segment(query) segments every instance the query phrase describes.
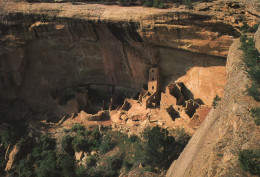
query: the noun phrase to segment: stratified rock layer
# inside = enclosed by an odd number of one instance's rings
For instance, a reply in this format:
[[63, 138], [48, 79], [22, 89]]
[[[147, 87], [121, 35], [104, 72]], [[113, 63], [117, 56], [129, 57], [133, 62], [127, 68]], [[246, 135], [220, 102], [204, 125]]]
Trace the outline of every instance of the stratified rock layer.
[[[156, 8], [108, 6], [95, 4], [88, 4], [74, 5], [70, 3], [35, 3], [0, 1], [0, 97], [4, 103], [17, 101], [22, 102], [23, 106], [37, 112], [57, 112], [56, 116], [61, 117], [65, 111], [55, 101], [55, 96], [50, 93], [59, 93], [65, 90], [72, 90], [82, 85], [109, 93], [113, 91], [123, 93], [128, 96], [132, 95], [141, 89], [147, 82], [149, 68], [153, 66], [160, 66], [162, 80], [163, 85], [176, 81], [179, 77], [184, 76], [190, 68], [199, 67], [226, 66], [225, 60], [223, 60], [234, 38], [240, 35], [238, 28], [244, 21], [255, 22], [255, 16], [245, 13], [246, 9], [243, 4], [238, 10], [228, 6], [224, 3], [216, 4], [205, 4], [209, 7], [207, 12], [199, 10], [190, 10], [183, 8], [155, 9]], [[230, 23], [230, 12], [238, 16], [234, 22]], [[213, 91], [212, 96], [218, 92]], [[203, 95], [201, 91], [198, 95]], [[206, 102], [210, 102], [209, 98]]]

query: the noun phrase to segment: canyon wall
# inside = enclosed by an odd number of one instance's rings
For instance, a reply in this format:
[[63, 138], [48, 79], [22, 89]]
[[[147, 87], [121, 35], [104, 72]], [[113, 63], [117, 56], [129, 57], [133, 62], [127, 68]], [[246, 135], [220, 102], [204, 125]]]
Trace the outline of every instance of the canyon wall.
[[[247, 95], [246, 90], [247, 86], [251, 82], [245, 73], [243, 61], [242, 62], [243, 53], [240, 49], [241, 43], [239, 39], [234, 42], [229, 51], [227, 63], [227, 83], [224, 90], [224, 96], [218, 106], [210, 112], [199, 129], [198, 129], [185, 148], [178, 159], [174, 161], [167, 173], [167, 177], [214, 176], [253, 176], [246, 172], [239, 166], [238, 155], [240, 150], [247, 149], [255, 149], [259, 148], [259, 142], [260, 134], [259, 127], [254, 122], [250, 112], [252, 108], [260, 106], [259, 102], [257, 102], [251, 97]], [[259, 45], [260, 27], [255, 35], [255, 37], [257, 48], [259, 49], [258, 43]]]
[[[226, 62], [224, 58], [234, 38], [240, 35], [238, 28], [245, 19], [253, 23], [254, 15], [248, 14], [243, 6], [239, 9], [230, 8], [224, 3], [220, 6], [209, 5], [208, 10], [204, 11], [199, 8], [192, 10], [181, 8], [160, 9], [139, 7], [129, 7], [109, 6], [93, 4], [82, 4], [74, 5], [70, 3], [32, 3], [5, 1], [1, 0], [0, 5], [0, 64], [0, 94], [2, 102], [6, 103], [10, 101], [14, 106], [13, 100], [19, 100], [26, 103], [25, 109], [30, 109], [37, 112], [50, 109], [57, 110], [57, 106], [51, 93], [66, 89], [72, 92], [75, 87], [87, 85], [110, 94], [112, 87], [115, 92], [120, 92], [130, 97], [139, 91], [147, 82], [149, 68], [153, 66], [160, 66], [164, 86], [185, 75], [190, 68], [198, 67], [203, 68], [220, 66], [225, 67]], [[236, 20], [230, 24], [230, 12], [238, 14]], [[209, 98], [205, 98], [204, 102], [209, 103], [218, 92], [213, 92]], [[197, 95], [203, 95], [199, 87]], [[213, 69], [211, 75], [216, 74]]]

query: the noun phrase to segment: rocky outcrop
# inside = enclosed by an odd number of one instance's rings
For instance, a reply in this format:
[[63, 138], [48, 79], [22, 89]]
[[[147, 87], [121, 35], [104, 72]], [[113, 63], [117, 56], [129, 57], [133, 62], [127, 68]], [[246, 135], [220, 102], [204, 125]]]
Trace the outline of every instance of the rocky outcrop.
[[12, 149], [9, 155], [8, 159], [5, 169], [6, 173], [7, 172], [13, 167], [16, 156], [19, 152], [20, 150], [20, 146], [19, 144], [15, 144]]
[[[236, 40], [230, 48], [227, 63], [227, 82], [222, 100], [218, 106], [210, 112], [199, 129], [191, 139], [178, 159], [171, 166], [167, 173], [167, 177], [204, 176], [235, 176], [251, 176], [239, 166], [238, 155], [239, 151], [243, 149], [255, 149], [259, 148], [259, 140], [260, 134], [259, 127], [254, 122], [250, 113], [251, 108], [255, 107], [260, 105], [259, 102], [254, 101], [254, 99], [246, 95], [246, 87], [250, 82], [243, 69], [243, 64], [242, 60], [243, 52], [239, 49], [241, 44], [239, 40]], [[259, 29], [258, 31], [256, 35], [257, 37], [259, 34]]]

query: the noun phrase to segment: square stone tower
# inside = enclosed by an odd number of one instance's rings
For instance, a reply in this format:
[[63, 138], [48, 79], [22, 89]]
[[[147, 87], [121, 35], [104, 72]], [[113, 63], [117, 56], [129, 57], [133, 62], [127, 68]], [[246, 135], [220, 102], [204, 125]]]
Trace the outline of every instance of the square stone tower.
[[153, 94], [154, 93], [159, 91], [160, 83], [159, 67], [152, 67], [154, 68], [150, 68], [149, 71], [148, 87], [148, 91]]

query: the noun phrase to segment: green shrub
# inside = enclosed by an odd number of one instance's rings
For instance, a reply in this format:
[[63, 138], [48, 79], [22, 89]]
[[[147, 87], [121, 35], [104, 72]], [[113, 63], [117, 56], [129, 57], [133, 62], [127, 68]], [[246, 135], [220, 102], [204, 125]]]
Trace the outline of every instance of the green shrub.
[[169, 136], [169, 132], [165, 129], [163, 129], [158, 126], [156, 126], [151, 129], [149, 128], [146, 129], [143, 134], [144, 139], [147, 141], [145, 149], [146, 161], [147, 164], [153, 167], [157, 167], [161, 168], [164, 167], [168, 168], [174, 159], [172, 158], [176, 155], [174, 150], [175, 146], [175, 139], [171, 136]]
[[138, 140], [138, 136], [135, 135], [131, 135], [129, 139], [130, 139], [131, 142], [136, 142]]
[[247, 150], [241, 150], [243, 151], [239, 152], [239, 159], [240, 165], [243, 169], [243, 170], [247, 171], [252, 174], [260, 174], [260, 150], [255, 151], [246, 149]]
[[[116, 173], [117, 175], [115, 176], [118, 176], [118, 170], [120, 170], [123, 164], [123, 160], [124, 158], [123, 154], [119, 153], [120, 154], [116, 154], [110, 157], [108, 157], [103, 161], [105, 162], [104, 165], [103, 170], [107, 175], [107, 173], [114, 174]], [[109, 176], [111, 176], [110, 174]]]
[[90, 168], [88, 168], [86, 172], [87, 174], [87, 176], [93, 177], [97, 177], [106, 176], [102, 170], [98, 168], [92, 167]]
[[254, 33], [256, 32], [259, 26], [259, 24], [257, 24], [253, 25], [253, 26], [249, 28], [249, 32]]
[[250, 87], [247, 88], [248, 95], [252, 96], [256, 101], [260, 101], [260, 95], [259, 88], [259, 84], [257, 84], [257, 83], [253, 81]]
[[260, 107], [256, 108], [254, 108], [251, 110], [251, 114], [254, 120], [255, 124], [259, 126], [260, 124]]
[[73, 126], [70, 130], [74, 132], [79, 132], [87, 130], [86, 129], [83, 125], [77, 124]]
[[22, 159], [26, 157], [27, 155], [27, 154], [31, 153], [32, 149], [33, 150], [35, 143], [34, 139], [30, 137], [26, 136], [22, 137], [18, 142], [18, 143], [20, 146], [20, 150], [18, 154], [17, 155], [17, 159]]
[[135, 164], [144, 164], [146, 160], [146, 144], [141, 142], [140, 143], [136, 143], [134, 144], [134, 148], [132, 154], [133, 154], [131, 158], [129, 159]]
[[70, 154], [73, 153], [73, 149], [72, 144], [73, 138], [69, 135], [65, 135], [62, 139], [62, 149], [66, 152]]
[[115, 145], [114, 141], [113, 143], [110, 136], [104, 136], [101, 144], [99, 148], [100, 153], [104, 154], [105, 153], [113, 149]]
[[242, 27], [239, 29], [244, 33], [248, 32], [249, 26], [247, 23], [243, 23]]
[[53, 152], [49, 151], [45, 151], [43, 155], [44, 157], [40, 162], [40, 164], [38, 169], [36, 169], [36, 173], [37, 177], [56, 177], [58, 176], [57, 172], [58, 172], [56, 164], [56, 154]]
[[144, 0], [143, 2], [144, 6], [149, 7], [164, 8], [167, 1], [168, 0]]
[[118, 177], [119, 176], [119, 172], [114, 170], [111, 170], [107, 172], [106, 171], [105, 176], [108, 177]]
[[184, 128], [179, 128], [176, 130], [174, 130], [175, 135], [176, 134], [175, 138], [176, 136], [176, 141], [178, 142], [178, 146], [182, 149], [184, 149], [184, 148], [187, 144], [191, 137], [186, 133]]
[[244, 51], [244, 61], [246, 65], [250, 70], [250, 68], [255, 66], [259, 60], [259, 53], [257, 49], [255, 47], [255, 43], [253, 39], [254, 38], [249, 38], [249, 39], [242, 43], [241, 49]]
[[255, 66], [250, 68], [251, 69], [247, 69], [249, 70], [247, 71], [251, 79], [257, 83], [260, 84], [260, 64], [256, 64]]
[[[247, 35], [243, 33], [240, 38], [240, 43], [241, 41], [243, 45], [247, 40], [248, 40]], [[242, 47], [241, 46], [241, 48], [242, 48]]]
[[78, 152], [82, 150], [84, 151], [88, 151], [88, 149], [89, 145], [87, 140], [83, 137], [76, 137], [73, 141], [72, 143], [75, 150], [76, 151]]
[[64, 128], [61, 130], [65, 133], [69, 133], [71, 131], [69, 130], [65, 128]]
[[124, 160], [123, 162], [123, 166], [127, 172], [128, 171], [133, 167], [133, 166], [134, 165], [127, 160]]
[[246, 67], [245, 71], [247, 72], [248, 77], [252, 80], [252, 84], [247, 89], [248, 95], [252, 96], [256, 101], [260, 101], [260, 90], [259, 92], [260, 86], [260, 58], [258, 50], [255, 47], [255, 43], [253, 39], [254, 38], [248, 38], [244, 33], [239, 40], [242, 42], [241, 49], [244, 53], [244, 57], [243, 57]]
[[27, 159], [22, 159], [21, 161], [20, 159], [18, 166], [17, 165], [17, 169], [19, 176], [20, 177], [34, 177], [35, 175], [34, 170], [32, 164], [29, 163]]
[[95, 126], [92, 131], [90, 131], [88, 135], [89, 135], [96, 139], [100, 139], [102, 137], [99, 131], [99, 130], [98, 126]]
[[242, 27], [239, 29], [244, 33], [248, 33], [246, 32], [255, 33], [256, 32], [259, 26], [259, 24], [256, 24], [251, 27], [246, 23], [244, 23]]
[[13, 144], [12, 145], [16, 143], [25, 132], [26, 130], [26, 128], [22, 126], [18, 125], [9, 125], [5, 127], [1, 133], [1, 141], [0, 145], [1, 143], [3, 144], [5, 148], [7, 148], [9, 144]]
[[5, 153], [6, 149], [5, 149], [2, 147], [0, 147], [0, 174], [4, 174], [5, 164], [6, 166]]
[[167, 0], [154, 0], [153, 3], [153, 7], [160, 8], [164, 8], [166, 1]]
[[141, 169], [141, 171], [146, 172], [154, 172], [154, 169], [150, 166], [145, 166], [145, 167]]
[[119, 4], [122, 6], [129, 6], [134, 4], [135, 2], [136, 4], [136, 0], [119, 0]]
[[91, 167], [95, 166], [97, 161], [96, 157], [91, 155], [92, 156], [88, 156], [88, 158], [86, 160], [86, 165], [87, 167]]
[[240, 39], [242, 43], [241, 48], [243, 50], [244, 54], [244, 61], [246, 65], [246, 71], [248, 72], [249, 76], [252, 80], [254, 80], [258, 83], [260, 83], [260, 75], [259, 77], [260, 69], [260, 59], [258, 50], [255, 47], [255, 43], [253, 39], [254, 38], [248, 38], [244, 35], [242, 35], [241, 39]]
[[75, 171], [74, 173], [75, 166], [74, 161], [75, 161], [72, 157], [67, 154], [60, 154], [57, 159], [57, 162], [56, 162], [60, 176], [65, 177], [71, 177], [75, 176]]
[[213, 108], [215, 109], [219, 102], [220, 100], [221, 102], [221, 97], [220, 97], [217, 95], [216, 95], [213, 100], [212, 105]]
[[40, 147], [42, 151], [52, 150], [56, 148], [56, 144], [55, 139], [51, 138], [50, 138], [46, 135], [41, 135], [38, 141], [38, 145], [39, 143], [38, 147]]
[[148, 7], [152, 7], [153, 5], [154, 0], [144, 0], [144, 6]]
[[0, 172], [3, 173], [4, 173], [4, 169], [5, 169], [6, 162], [3, 155], [2, 157], [1, 155], [0, 160]]
[[98, 150], [101, 144], [102, 138], [102, 136], [99, 131], [99, 128], [96, 126], [93, 130], [88, 132], [87, 139], [88, 137], [89, 150], [91, 151]]
[[76, 173], [75, 171], [77, 177], [87, 177], [88, 176], [86, 168], [82, 166], [81, 166], [76, 169]]
[[184, 4], [187, 8], [192, 9], [193, 7], [192, 0], [182, 0], [182, 4]]

